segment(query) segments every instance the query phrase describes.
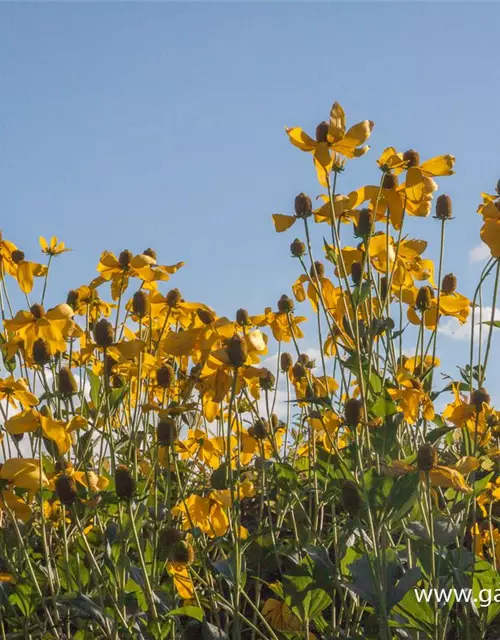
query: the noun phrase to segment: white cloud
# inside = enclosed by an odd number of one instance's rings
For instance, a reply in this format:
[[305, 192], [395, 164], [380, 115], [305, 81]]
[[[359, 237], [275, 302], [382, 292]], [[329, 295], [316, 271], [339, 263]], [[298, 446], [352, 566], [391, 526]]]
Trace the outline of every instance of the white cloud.
[[487, 245], [482, 243], [469, 250], [468, 257], [469, 263], [473, 263], [482, 262], [486, 261], [490, 255], [490, 251]]
[[[443, 334], [455, 340], [470, 340], [471, 334], [471, 315], [465, 324], [460, 324], [456, 318], [450, 318], [447, 322], [442, 324], [439, 329], [439, 333]], [[492, 307], [482, 307], [482, 341], [486, 340], [489, 330], [489, 326], [483, 323], [491, 320]], [[480, 308], [474, 308], [474, 339], [476, 342], [479, 338], [480, 324]], [[494, 320], [500, 320], [500, 309], [495, 308]]]

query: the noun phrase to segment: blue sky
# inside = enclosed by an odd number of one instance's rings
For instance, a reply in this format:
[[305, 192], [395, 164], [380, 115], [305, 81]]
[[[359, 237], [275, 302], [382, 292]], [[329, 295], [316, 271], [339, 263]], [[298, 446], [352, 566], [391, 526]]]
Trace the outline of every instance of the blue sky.
[[[74, 250], [59, 261], [49, 289], [51, 303], [61, 302], [69, 288], [91, 281], [101, 250], [156, 248], [161, 263], [187, 262], [171, 282], [189, 299], [200, 299], [229, 316], [241, 305], [256, 313], [277, 300], [298, 275], [297, 264], [290, 259], [288, 247], [296, 233], [274, 234], [270, 214], [290, 211], [297, 192], [321, 193], [309, 157], [289, 145], [283, 127], [299, 125], [312, 132], [336, 99], [344, 106], [350, 124], [366, 118], [376, 121], [369, 154], [351, 164], [340, 186], [343, 192], [378, 179], [375, 161], [385, 145], [418, 149], [423, 158], [449, 152], [457, 156], [456, 176], [441, 179], [441, 188], [453, 197], [456, 220], [449, 224], [445, 270], [458, 274], [460, 290], [469, 295], [483, 263], [471, 260], [471, 252], [479, 243], [480, 219], [475, 212], [482, 191], [491, 191], [500, 175], [499, 48], [500, 5], [487, 3], [230, 4], [226, 3], [0, 4], [0, 141], [0, 199], [3, 233], [35, 260], [38, 256], [38, 235], [58, 235]], [[427, 219], [413, 221], [411, 233], [433, 241], [437, 251], [438, 222]], [[444, 334], [442, 352], [465, 361], [466, 342]]]

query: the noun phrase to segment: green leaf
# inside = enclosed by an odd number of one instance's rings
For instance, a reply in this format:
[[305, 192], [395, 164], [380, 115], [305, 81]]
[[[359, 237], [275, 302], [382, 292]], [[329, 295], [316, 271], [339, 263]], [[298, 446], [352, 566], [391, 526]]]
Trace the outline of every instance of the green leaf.
[[204, 616], [204, 611], [200, 607], [192, 606], [185, 606], [169, 611], [166, 617], [181, 616], [186, 616], [195, 619], [202, 623]]
[[497, 328], [500, 328], [500, 320], [497, 320], [493, 321], [486, 321], [482, 322], [482, 324], [490, 326]]
[[417, 491], [419, 484], [419, 476], [417, 472], [410, 473], [397, 479], [393, 486], [387, 501], [387, 513], [392, 512], [392, 516], [394, 520], [398, 521], [408, 514], [416, 500], [417, 496]]

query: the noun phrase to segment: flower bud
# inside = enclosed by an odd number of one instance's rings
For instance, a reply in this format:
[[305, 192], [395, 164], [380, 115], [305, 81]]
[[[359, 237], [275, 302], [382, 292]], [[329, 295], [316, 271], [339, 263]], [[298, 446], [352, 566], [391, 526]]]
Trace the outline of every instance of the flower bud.
[[261, 390], [269, 391], [273, 389], [275, 384], [275, 378], [274, 374], [270, 371], [266, 370], [264, 376], [259, 378], [259, 382]]
[[350, 398], [345, 402], [344, 409], [344, 413], [346, 425], [354, 429], [358, 425], [361, 419], [362, 411], [363, 406], [361, 401], [357, 398]]
[[286, 352], [285, 352], [281, 354], [280, 359], [280, 365], [282, 372], [288, 372], [288, 371], [293, 364], [293, 359], [290, 353]]
[[156, 251], [151, 248], [148, 248], [143, 251], [143, 255], [150, 257], [156, 262], [157, 258], [157, 254]]
[[42, 338], [38, 338], [33, 344], [33, 348], [32, 352], [33, 360], [38, 366], [43, 366], [49, 362], [50, 358], [49, 346], [47, 342]]
[[443, 220], [450, 220], [452, 217], [452, 202], [450, 196], [445, 194], [441, 194], [436, 201], [436, 218]]
[[306, 375], [306, 370], [303, 364], [299, 362], [298, 362], [293, 365], [292, 369], [292, 373], [293, 377], [295, 380], [299, 380], [303, 379]]
[[302, 218], [309, 217], [312, 213], [312, 202], [310, 197], [303, 193], [301, 193], [295, 197], [295, 212], [297, 217]]
[[136, 483], [129, 470], [125, 465], [120, 465], [116, 468], [115, 475], [115, 489], [117, 497], [121, 500], [131, 500], [135, 491]]
[[113, 328], [110, 322], [103, 318], [96, 323], [94, 330], [94, 336], [97, 346], [104, 348], [111, 346], [113, 343]]
[[411, 149], [406, 151], [403, 155], [403, 159], [406, 163], [407, 168], [411, 168], [420, 165], [420, 157], [418, 152]]
[[241, 367], [246, 361], [248, 354], [248, 350], [246, 340], [238, 335], [236, 334], [226, 342], [226, 351], [228, 358], [230, 364], [235, 367]]
[[243, 326], [247, 326], [251, 323], [250, 321], [249, 314], [247, 310], [243, 308], [241, 308], [237, 310], [236, 315], [236, 321], [239, 325]]
[[41, 317], [45, 316], [45, 312], [44, 308], [41, 304], [35, 303], [30, 307], [30, 311], [35, 318], [38, 319], [43, 318]]
[[315, 278], [317, 273], [317, 278], [323, 278], [325, 273], [325, 268], [323, 263], [319, 261], [315, 261], [313, 266], [311, 266], [310, 271], [309, 273], [311, 278]]
[[65, 475], [59, 475], [55, 481], [55, 492], [62, 505], [68, 506], [74, 503], [77, 497], [76, 484], [72, 477]]
[[170, 307], [175, 307], [181, 302], [182, 298], [181, 292], [176, 288], [174, 288], [167, 293], [165, 297], [166, 304]]
[[138, 316], [139, 318], [143, 318], [148, 313], [149, 303], [148, 298], [144, 290], [139, 290], [133, 295], [132, 302], [132, 310], [133, 314]]
[[158, 386], [165, 389], [170, 387], [174, 381], [175, 375], [174, 369], [171, 365], [167, 364], [159, 368], [156, 373], [157, 381]]
[[67, 304], [74, 310], [76, 309], [79, 303], [80, 299], [80, 295], [78, 291], [76, 290], [70, 290], [68, 293], [66, 303]]
[[208, 325], [214, 322], [216, 318], [215, 314], [211, 311], [200, 308], [200, 309], [197, 310], [197, 315], [203, 324]]
[[442, 280], [441, 289], [444, 294], [450, 294], [455, 292], [457, 287], [457, 278], [453, 273], [449, 273], [444, 276]]
[[128, 267], [133, 257], [133, 255], [129, 250], [125, 250], [120, 253], [119, 258], [119, 262], [120, 266], [124, 268]]
[[301, 257], [305, 254], [306, 250], [305, 244], [300, 240], [296, 238], [291, 244], [290, 246], [290, 250], [293, 257]]
[[431, 308], [432, 304], [432, 289], [426, 285], [421, 287], [418, 291], [415, 306], [419, 311], [423, 312]]
[[484, 387], [482, 387], [473, 391], [470, 398], [470, 404], [475, 406], [478, 411], [481, 411], [483, 403], [487, 404], [489, 405], [491, 400], [490, 396]]
[[172, 446], [177, 438], [177, 428], [175, 422], [172, 418], [164, 418], [159, 421], [157, 428], [157, 439], [159, 444], [165, 446]]
[[429, 443], [426, 443], [420, 447], [417, 453], [416, 461], [418, 470], [426, 472], [431, 470], [435, 468], [438, 464], [438, 458], [437, 449]]
[[58, 388], [61, 395], [66, 396], [70, 396], [76, 393], [78, 389], [76, 381], [71, 371], [68, 367], [64, 366], [59, 369], [58, 375]]
[[294, 301], [285, 294], [283, 294], [279, 300], [277, 304], [279, 312], [284, 313], [289, 313], [293, 312], [294, 308]]

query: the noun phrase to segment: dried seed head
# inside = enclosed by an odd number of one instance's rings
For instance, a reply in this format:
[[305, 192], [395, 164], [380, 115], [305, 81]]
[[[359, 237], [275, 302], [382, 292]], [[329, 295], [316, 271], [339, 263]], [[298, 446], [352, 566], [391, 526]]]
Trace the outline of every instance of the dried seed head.
[[120, 253], [119, 258], [119, 262], [120, 266], [124, 268], [128, 267], [133, 257], [133, 255], [129, 250], [125, 250]]
[[30, 307], [30, 311], [35, 318], [38, 319], [43, 318], [41, 317], [45, 316], [45, 312], [44, 308], [41, 304], [35, 303]]
[[80, 295], [78, 291], [74, 290], [70, 290], [68, 293], [66, 303], [70, 306], [75, 310], [79, 304], [80, 299]]
[[341, 502], [342, 506], [351, 517], [355, 517], [360, 511], [362, 504], [361, 497], [355, 483], [350, 481], [345, 481], [342, 486], [341, 491]]
[[177, 438], [177, 428], [175, 422], [172, 418], [164, 418], [159, 421], [157, 428], [157, 439], [159, 444], [165, 446], [172, 446]]
[[372, 212], [365, 208], [359, 211], [358, 222], [355, 229], [357, 236], [362, 237], [366, 237], [370, 235], [373, 229], [374, 221], [374, 217]]
[[432, 291], [430, 286], [425, 285], [420, 288], [417, 294], [416, 301], [416, 308], [422, 312], [423, 312], [431, 308], [432, 304]]
[[58, 375], [58, 388], [60, 393], [64, 396], [71, 396], [77, 392], [78, 388], [76, 381], [71, 371], [68, 367], [65, 366], [60, 368]]
[[345, 402], [344, 409], [345, 421], [348, 426], [354, 429], [358, 425], [361, 419], [362, 411], [362, 402], [357, 398], [350, 398]]
[[197, 310], [197, 315], [203, 324], [208, 325], [214, 322], [216, 317], [215, 318], [215, 314], [211, 311], [200, 308], [200, 309]]
[[452, 217], [452, 202], [450, 196], [445, 194], [441, 194], [436, 201], [436, 218], [443, 220], [450, 220]]
[[232, 338], [228, 339], [226, 343], [226, 350], [229, 362], [233, 367], [241, 367], [246, 361], [248, 354], [248, 350], [246, 340], [239, 335], [235, 334]]
[[269, 426], [266, 420], [259, 418], [254, 422], [253, 426], [249, 429], [249, 434], [251, 429], [252, 429], [251, 435], [257, 439], [261, 440], [266, 438], [268, 434], [269, 430]]
[[33, 357], [33, 361], [39, 366], [43, 366], [49, 362], [50, 358], [49, 346], [47, 342], [42, 338], [38, 338], [33, 344], [33, 349], [32, 353]]
[[248, 311], [243, 308], [241, 308], [237, 310], [236, 315], [236, 321], [239, 325], [244, 326], [246, 326], [250, 324], [250, 320]]
[[410, 149], [403, 153], [403, 159], [406, 163], [408, 169], [409, 168], [417, 166], [420, 164], [420, 157], [418, 152], [414, 150]]
[[110, 322], [105, 319], [106, 318], [101, 318], [96, 324], [94, 330], [94, 336], [96, 344], [100, 347], [105, 348], [111, 346], [113, 343], [113, 328]]
[[435, 468], [438, 464], [438, 456], [437, 449], [429, 443], [426, 443], [420, 447], [418, 451], [416, 460], [417, 464], [418, 471], [429, 471]]
[[481, 411], [483, 403], [487, 404], [489, 405], [491, 400], [490, 396], [484, 387], [482, 387], [473, 391], [470, 398], [470, 404], [475, 406], [478, 411]]
[[362, 277], [362, 267], [361, 263], [357, 262], [353, 262], [351, 266], [351, 277], [354, 285], [357, 286], [361, 283]]
[[442, 292], [446, 294], [450, 294], [456, 291], [457, 285], [457, 278], [453, 273], [449, 273], [444, 276], [442, 280], [441, 288]]
[[116, 468], [115, 475], [115, 489], [117, 497], [122, 500], [131, 500], [135, 491], [136, 483], [129, 470], [125, 465], [120, 465]]
[[12, 252], [11, 256], [14, 263], [17, 264], [21, 263], [25, 258], [25, 253], [22, 251], [17, 249]]
[[289, 313], [293, 312], [294, 308], [294, 301], [285, 294], [284, 293], [278, 301], [277, 305], [279, 312], [284, 313]]
[[310, 271], [310, 277], [314, 279], [317, 273], [318, 278], [320, 278], [324, 277], [325, 272], [325, 268], [323, 263], [319, 261], [315, 261], [313, 266], [311, 266]]
[[148, 248], [143, 251], [143, 255], [150, 257], [156, 262], [157, 258], [157, 254], [156, 251], [151, 248]]
[[156, 374], [157, 378], [157, 384], [162, 388], [169, 388], [172, 384], [174, 380], [175, 376], [175, 372], [172, 366], [168, 364], [165, 364], [157, 370]]
[[77, 497], [76, 484], [72, 477], [65, 475], [61, 475], [56, 478], [55, 484], [55, 492], [58, 498], [63, 505], [67, 506], [73, 504]]
[[303, 364], [299, 362], [298, 362], [293, 365], [292, 370], [292, 374], [294, 379], [297, 380], [303, 379], [306, 375], [306, 370]]
[[261, 390], [269, 391], [273, 389], [275, 384], [275, 378], [274, 374], [270, 371], [266, 369], [265, 375], [259, 378], [259, 382]]
[[293, 359], [290, 353], [286, 352], [285, 352], [281, 354], [280, 358], [280, 362], [281, 370], [284, 372], [288, 372], [288, 371], [293, 364]]
[[312, 213], [312, 203], [311, 198], [302, 192], [296, 196], [294, 205], [296, 216], [300, 218], [304, 218], [310, 216]]
[[183, 540], [184, 536], [183, 532], [173, 527], [169, 527], [161, 531], [159, 535], [159, 546], [162, 550], [169, 551], [177, 544]]
[[328, 122], [324, 121], [317, 125], [316, 130], [316, 141], [319, 143], [323, 142], [327, 142], [328, 131], [329, 127]]
[[298, 357], [298, 362], [300, 362], [305, 368], [309, 369], [313, 369], [315, 365], [315, 361], [311, 359], [307, 353], [300, 353]]
[[384, 175], [382, 183], [382, 188], [390, 190], [395, 189], [397, 188], [399, 183], [398, 178], [395, 174], [389, 172]]
[[290, 246], [290, 250], [293, 257], [301, 257], [305, 254], [306, 250], [305, 244], [300, 240], [296, 238], [291, 244]]
[[182, 296], [180, 291], [176, 288], [173, 288], [175, 289], [171, 289], [166, 295], [165, 298], [166, 304], [170, 307], [176, 307], [182, 300]]
[[139, 290], [133, 295], [132, 302], [132, 312], [140, 318], [142, 318], [147, 315], [149, 308], [149, 303], [148, 298], [144, 290]]
[[195, 556], [193, 547], [188, 543], [184, 541], [180, 541], [174, 545], [171, 551], [170, 556], [172, 562], [186, 565], [191, 564], [194, 560]]

